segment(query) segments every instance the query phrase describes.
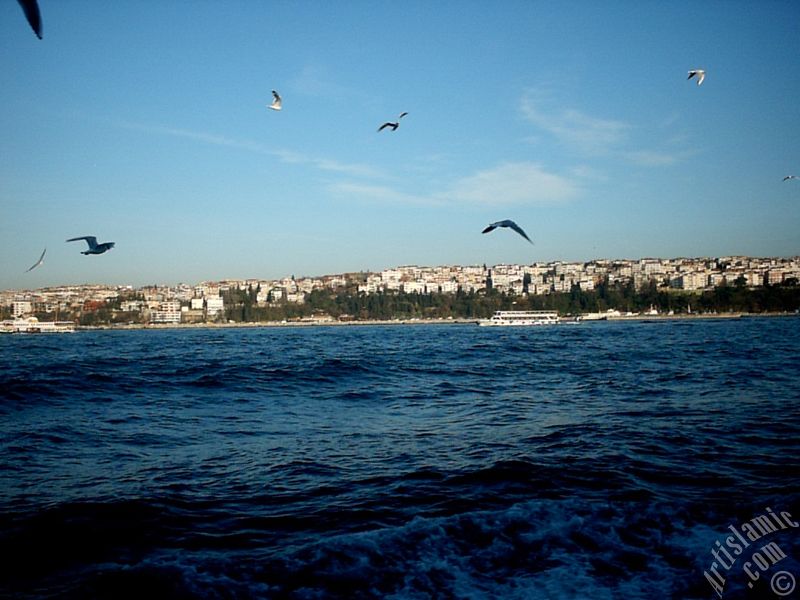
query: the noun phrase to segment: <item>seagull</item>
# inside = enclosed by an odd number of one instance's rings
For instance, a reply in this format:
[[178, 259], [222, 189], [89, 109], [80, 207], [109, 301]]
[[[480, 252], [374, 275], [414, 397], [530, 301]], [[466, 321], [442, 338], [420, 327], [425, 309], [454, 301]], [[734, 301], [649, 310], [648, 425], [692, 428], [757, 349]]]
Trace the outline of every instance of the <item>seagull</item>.
[[394, 132], [399, 126], [399, 120], [408, 114], [408, 112], [403, 112], [398, 115], [397, 121], [393, 122], [386, 122], [379, 127], [377, 131], [379, 132], [388, 127], [390, 127]]
[[37, 0], [18, 0], [18, 1], [24, 12], [29, 24], [38, 38], [42, 40], [42, 22]]
[[788, 175], [783, 178], [783, 181], [785, 181], [793, 179], [800, 179], [800, 176], [794, 175]]
[[43, 264], [43, 260], [46, 252], [46, 248], [45, 248], [38, 260], [35, 264], [25, 271], [29, 272], [36, 268], [42, 264]]
[[278, 111], [282, 110], [282, 100], [279, 94], [274, 90], [272, 90], [273, 100], [272, 104], [267, 106], [270, 109]]
[[498, 227], [505, 227], [510, 228], [519, 234], [532, 244], [534, 244], [520, 226], [518, 226], [514, 221], [506, 219], [491, 224], [485, 228], [482, 232], [483, 234], [488, 233], [492, 231]]
[[688, 71], [688, 78], [686, 79], [690, 79], [696, 75], [698, 77], [697, 82], [698, 87], [703, 83], [705, 76], [705, 70], [698, 69], [696, 70], [692, 70]]
[[85, 240], [89, 246], [89, 250], [80, 253], [84, 255], [97, 254], [101, 254], [113, 248], [116, 242], [105, 242], [98, 245], [96, 237], [92, 236], [83, 236], [81, 237], [77, 237], [66, 240], [68, 242], [81, 240]]

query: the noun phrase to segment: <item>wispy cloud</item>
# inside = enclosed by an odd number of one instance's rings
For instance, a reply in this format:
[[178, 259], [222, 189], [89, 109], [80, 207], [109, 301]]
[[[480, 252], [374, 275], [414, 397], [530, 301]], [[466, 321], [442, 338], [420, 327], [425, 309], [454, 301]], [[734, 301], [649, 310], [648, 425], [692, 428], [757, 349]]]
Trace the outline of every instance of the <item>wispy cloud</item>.
[[550, 204], [562, 202], [576, 196], [579, 190], [571, 180], [556, 174], [547, 172], [539, 164], [527, 162], [516, 162], [503, 164], [493, 168], [477, 172], [458, 181], [445, 193], [440, 196], [456, 203], [468, 203], [489, 206], [520, 204]]
[[334, 194], [354, 199], [370, 202], [397, 204], [426, 205], [439, 204], [442, 203], [433, 196], [416, 195], [402, 192], [387, 186], [366, 184], [353, 182], [337, 182], [328, 186], [328, 190]]
[[210, 133], [194, 131], [164, 126], [144, 124], [126, 121], [114, 121], [113, 124], [126, 129], [159, 135], [163, 135], [184, 138], [215, 145], [236, 148], [266, 154], [273, 154], [270, 150], [263, 145], [259, 143], [247, 140], [240, 140]]
[[606, 182], [610, 179], [604, 172], [596, 168], [583, 164], [570, 168], [569, 172], [571, 176], [579, 180], [594, 182]]
[[[662, 149], [638, 148], [632, 138], [643, 133], [641, 129], [621, 120], [593, 116], [578, 109], [558, 106], [550, 93], [546, 93], [536, 90], [527, 90], [520, 99], [520, 111], [524, 119], [531, 123], [541, 132], [548, 134], [563, 145], [584, 156], [608, 156], [641, 166], [653, 167], [673, 165], [686, 159], [690, 154], [681, 148], [681, 139], [673, 135], [663, 143], [655, 144]], [[656, 129], [670, 129], [678, 120], [678, 116], [673, 114], [665, 118]], [[525, 138], [535, 143], [541, 143], [540, 134]]]
[[556, 108], [533, 92], [529, 91], [521, 98], [520, 109], [525, 119], [541, 129], [549, 133], [562, 143], [576, 148], [584, 153], [599, 154], [612, 150], [624, 141], [631, 126], [623, 121], [591, 116], [579, 110], [571, 108]]
[[316, 65], [306, 65], [296, 76], [289, 81], [289, 88], [300, 94], [332, 100], [336, 99], [346, 101], [366, 101], [370, 99], [369, 95], [365, 95], [364, 91], [337, 82], [331, 75], [329, 70]]
[[633, 163], [643, 166], [668, 166], [676, 163], [683, 159], [682, 154], [644, 150], [626, 152], [624, 156]]
[[337, 183], [328, 187], [337, 194], [368, 201], [424, 205], [473, 205], [491, 207], [511, 205], [539, 205], [560, 203], [576, 197], [580, 192], [580, 187], [568, 178], [545, 171], [539, 164], [524, 162], [504, 164], [472, 174], [454, 181], [443, 189], [415, 194], [399, 191], [387, 186], [367, 185], [359, 183]]
[[383, 177], [383, 172], [369, 165], [354, 163], [344, 163], [334, 159], [315, 157], [284, 149], [277, 149], [251, 140], [234, 138], [206, 132], [183, 129], [165, 126], [144, 124], [125, 121], [114, 121], [113, 124], [119, 127], [153, 134], [184, 138], [207, 144], [238, 149], [274, 157], [285, 163], [310, 165], [320, 170], [345, 174], [361, 177]]
[[269, 149], [267, 153], [280, 159], [282, 162], [292, 164], [306, 164], [311, 165], [320, 170], [367, 178], [379, 178], [384, 177], [383, 171], [368, 165], [356, 163], [344, 163], [334, 159], [314, 157], [288, 150]]

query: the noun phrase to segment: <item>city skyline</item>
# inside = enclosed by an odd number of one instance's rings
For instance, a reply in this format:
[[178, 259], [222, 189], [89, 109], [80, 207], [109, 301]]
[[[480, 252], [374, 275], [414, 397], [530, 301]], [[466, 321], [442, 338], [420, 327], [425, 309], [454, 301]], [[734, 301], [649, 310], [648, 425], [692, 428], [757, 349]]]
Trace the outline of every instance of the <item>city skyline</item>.
[[[611, 275], [610, 283], [630, 278], [637, 286], [654, 279], [664, 282], [664, 276], [703, 273], [707, 279], [704, 284], [679, 285], [680, 289], [706, 289], [716, 286], [723, 278], [730, 282], [741, 274], [747, 275], [747, 285], [752, 287], [770, 283], [781, 283], [786, 279], [800, 279], [800, 255], [789, 257], [761, 257], [733, 255], [713, 257], [641, 257], [634, 259], [595, 259], [587, 261], [556, 261], [525, 264], [512, 263], [457, 265], [421, 265], [411, 264], [397, 265], [374, 271], [353, 270], [335, 273], [296, 276], [287, 274], [277, 278], [256, 277], [184, 280], [175, 283], [153, 282], [142, 285], [96, 282], [59, 284], [32, 289], [0, 289], [0, 305], [16, 297], [33, 296], [54, 290], [92, 288], [100, 291], [112, 289], [143, 290], [179, 290], [226, 289], [251, 285], [283, 286], [294, 285], [299, 295], [321, 287], [341, 287], [360, 278], [359, 291], [373, 292], [399, 290], [397, 285], [370, 287], [376, 280], [423, 283], [464, 282], [461, 276], [468, 273], [472, 290], [480, 289], [488, 273], [499, 277], [499, 288], [514, 289], [509, 283], [513, 280], [519, 288], [525, 274], [532, 275], [567, 274], [566, 283], [551, 291], [558, 292], [569, 291], [571, 283], [583, 283], [583, 288], [591, 290], [596, 282], [605, 275]], [[436, 290], [411, 286], [404, 291], [427, 292]], [[451, 293], [456, 291], [456, 287], [448, 286], [438, 292]], [[530, 293], [551, 293], [541, 288]], [[715, 280], [712, 274], [719, 274], [720, 278]]]
[[[78, 0], [42, 5], [43, 40], [32, 34], [17, 3], [0, 5], [0, 153], [0, 254], [0, 289], [30, 289], [87, 282], [140, 285], [186, 281], [264, 278], [380, 270], [403, 264], [455, 265], [590, 261], [599, 256], [622, 261], [634, 256], [795, 256], [800, 254], [800, 183], [782, 178], [800, 172], [800, 125], [795, 100], [800, 94], [798, 3], [620, 3], [605, 7], [582, 1], [550, 6], [508, 1], [489, 12], [481, 3], [410, 4], [401, 11], [390, 5], [293, 3], [268, 6], [252, 2], [142, 5]], [[66, 239], [89, 234], [117, 246], [101, 256], [82, 256]], [[508, 230], [480, 235], [489, 222], [511, 217], [532, 237], [532, 246]], [[375, 130], [407, 110], [398, 131]], [[689, 69], [706, 69], [702, 87], [687, 79]], [[281, 112], [268, 110], [273, 88], [283, 97]], [[25, 273], [47, 247], [43, 265]]]

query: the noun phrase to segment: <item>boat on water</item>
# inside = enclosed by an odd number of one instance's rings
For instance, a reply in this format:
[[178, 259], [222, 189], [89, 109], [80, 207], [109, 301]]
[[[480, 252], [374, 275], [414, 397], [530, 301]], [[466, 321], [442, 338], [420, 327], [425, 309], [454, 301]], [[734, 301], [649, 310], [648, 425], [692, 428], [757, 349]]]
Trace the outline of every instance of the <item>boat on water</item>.
[[496, 311], [492, 317], [488, 319], [479, 320], [477, 325], [484, 326], [530, 326], [558, 324], [560, 320], [558, 313], [555, 311]]
[[0, 333], [73, 333], [75, 330], [75, 324], [71, 321], [40, 321], [35, 316], [22, 319], [6, 320], [0, 322]]

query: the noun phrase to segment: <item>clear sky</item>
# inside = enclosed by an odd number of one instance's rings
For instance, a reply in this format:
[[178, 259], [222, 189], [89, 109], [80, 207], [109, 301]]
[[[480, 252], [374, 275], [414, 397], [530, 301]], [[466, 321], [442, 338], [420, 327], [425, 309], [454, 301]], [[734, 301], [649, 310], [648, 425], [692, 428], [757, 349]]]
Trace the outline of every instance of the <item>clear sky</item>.
[[[538, 261], [722, 255], [787, 256], [800, 254], [800, 180], [781, 181], [786, 174], [800, 174], [800, 2], [668, 2], [302, 1], [40, 0], [44, 38], [37, 40], [15, 0], [0, 0], [0, 289], [30, 289], [50, 285], [92, 283], [143, 285], [234, 278], [300, 277], [407, 265], [530, 263]], [[101, 256], [81, 256], [86, 245], [65, 240], [82, 234], [117, 243], [113, 250]], [[507, 228], [481, 235], [488, 222], [513, 218], [536, 243], [532, 246]], [[396, 132], [375, 130], [402, 111], [409, 111]], [[267, 110], [273, 88], [283, 96], [282, 112]], [[697, 67], [708, 71], [700, 88], [686, 74]], [[25, 274], [46, 246], [43, 266]]]

